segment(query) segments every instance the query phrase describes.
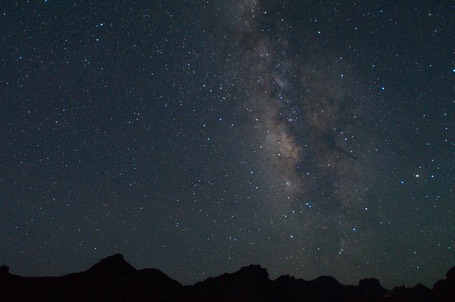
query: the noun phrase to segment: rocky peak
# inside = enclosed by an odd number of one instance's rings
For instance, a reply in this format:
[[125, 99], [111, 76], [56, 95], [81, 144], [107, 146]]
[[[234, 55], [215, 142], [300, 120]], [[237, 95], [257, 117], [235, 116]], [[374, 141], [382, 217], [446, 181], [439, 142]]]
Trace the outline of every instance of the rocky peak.
[[236, 275], [242, 278], [260, 280], [268, 280], [269, 276], [269, 275], [266, 269], [261, 267], [260, 265], [251, 265], [243, 267], [240, 270], [233, 274]]
[[124, 258], [122, 254], [115, 254], [115, 255], [104, 258], [99, 262], [90, 268], [87, 272], [92, 273], [115, 274], [124, 274], [131, 273], [137, 270], [127, 262]]

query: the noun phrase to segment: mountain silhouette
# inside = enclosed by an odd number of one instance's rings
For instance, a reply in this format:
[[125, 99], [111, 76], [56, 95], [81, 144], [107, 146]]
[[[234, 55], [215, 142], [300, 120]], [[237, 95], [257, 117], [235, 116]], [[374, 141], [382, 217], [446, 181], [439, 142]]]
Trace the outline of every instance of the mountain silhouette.
[[115, 254], [115, 255], [104, 258], [98, 263], [97, 263], [87, 270], [87, 273], [91, 274], [116, 275], [126, 275], [135, 273], [136, 269], [125, 260], [122, 254]]
[[24, 277], [12, 274], [7, 266], [0, 266], [0, 301], [11, 302], [74, 301], [133, 301], [140, 302], [144, 301], [227, 302], [257, 301], [266, 302], [284, 301], [291, 302], [323, 302], [327, 301], [354, 302], [368, 301], [375, 302], [387, 301], [392, 302], [404, 301], [423, 302], [455, 302], [455, 266], [447, 272], [445, 279], [436, 282], [431, 290], [420, 283], [413, 287], [396, 287], [391, 290], [384, 289], [378, 280], [373, 278], [360, 280], [358, 285], [342, 285], [332, 276], [322, 276], [314, 280], [308, 281], [285, 275], [270, 281], [267, 270], [258, 265], [249, 265], [233, 273], [226, 273], [214, 278], [210, 278], [192, 285], [184, 286], [157, 269], [144, 269], [138, 270], [128, 263], [120, 253], [103, 259], [85, 271], [58, 277]]

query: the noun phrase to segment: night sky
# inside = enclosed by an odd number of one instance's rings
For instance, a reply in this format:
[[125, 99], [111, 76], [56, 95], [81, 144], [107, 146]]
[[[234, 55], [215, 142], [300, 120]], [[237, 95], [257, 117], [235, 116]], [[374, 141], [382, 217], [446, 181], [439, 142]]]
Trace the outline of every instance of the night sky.
[[269, 270], [271, 279], [287, 273], [306, 280], [329, 274], [346, 284], [356, 284], [360, 278], [377, 277], [384, 286], [424, 284], [431, 287], [455, 262], [455, 5], [445, 1], [368, 1], [263, 1], [259, 0], [173, 1], [23, 1], [3, 1], [0, 8], [0, 264], [7, 264], [15, 274], [40, 276], [65, 274], [85, 270], [101, 258], [120, 252], [136, 268], [155, 267], [186, 285], [256, 262]]

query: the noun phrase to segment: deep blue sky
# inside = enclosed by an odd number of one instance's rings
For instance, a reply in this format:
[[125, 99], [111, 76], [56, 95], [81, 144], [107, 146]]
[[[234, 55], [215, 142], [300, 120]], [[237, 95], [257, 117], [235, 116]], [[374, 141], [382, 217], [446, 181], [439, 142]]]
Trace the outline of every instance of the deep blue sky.
[[431, 287], [455, 262], [455, 210], [454, 191], [455, 142], [454, 33], [455, 8], [444, 1], [393, 2], [224, 0], [220, 1], [11, 1], [1, 6], [0, 62], [0, 262], [9, 265], [13, 273], [25, 275], [60, 275], [84, 270], [104, 256], [120, 252], [137, 268], [156, 267], [182, 283], [191, 283], [256, 262], [267, 268], [272, 278], [286, 273], [307, 279], [330, 274], [343, 283], [354, 284], [362, 277], [378, 277], [384, 286], [421, 283]]

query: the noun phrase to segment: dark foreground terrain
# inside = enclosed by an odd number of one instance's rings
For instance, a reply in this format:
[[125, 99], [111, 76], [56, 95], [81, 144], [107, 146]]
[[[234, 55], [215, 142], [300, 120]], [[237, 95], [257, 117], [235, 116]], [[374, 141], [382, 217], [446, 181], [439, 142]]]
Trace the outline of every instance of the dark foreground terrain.
[[436, 282], [432, 289], [419, 284], [411, 288], [397, 287], [390, 291], [383, 288], [377, 279], [362, 279], [357, 286], [351, 285], [341, 285], [334, 277], [320, 277], [311, 281], [306, 281], [288, 276], [282, 276], [275, 280], [270, 280], [266, 270], [257, 265], [249, 265], [232, 274], [226, 274], [189, 286], [184, 286], [173, 280], [157, 269], [147, 269], [137, 270], [124, 260], [121, 253], [104, 259], [86, 271], [67, 275], [60, 277], [23, 277], [10, 274], [7, 266], [0, 267], [0, 301], [104, 301], [215, 301], [219, 302], [236, 301], [262, 302], [283, 301], [401, 301], [424, 302], [439, 301], [455, 302], [455, 266], [448, 271], [445, 279]]

